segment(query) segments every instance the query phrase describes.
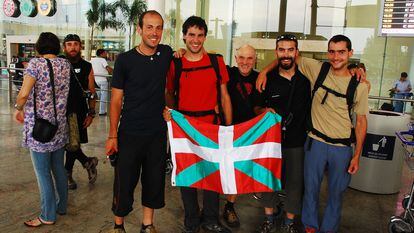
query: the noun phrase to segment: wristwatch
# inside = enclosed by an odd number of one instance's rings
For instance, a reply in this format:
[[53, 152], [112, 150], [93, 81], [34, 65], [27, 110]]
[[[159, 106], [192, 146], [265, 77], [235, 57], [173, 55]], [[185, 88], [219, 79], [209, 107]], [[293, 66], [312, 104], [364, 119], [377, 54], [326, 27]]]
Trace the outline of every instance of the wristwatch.
[[95, 109], [89, 109], [88, 112], [88, 116], [92, 117], [93, 119], [96, 115]]
[[23, 106], [22, 105], [18, 105], [17, 102], [14, 106], [15, 109], [19, 111], [22, 111], [23, 110]]

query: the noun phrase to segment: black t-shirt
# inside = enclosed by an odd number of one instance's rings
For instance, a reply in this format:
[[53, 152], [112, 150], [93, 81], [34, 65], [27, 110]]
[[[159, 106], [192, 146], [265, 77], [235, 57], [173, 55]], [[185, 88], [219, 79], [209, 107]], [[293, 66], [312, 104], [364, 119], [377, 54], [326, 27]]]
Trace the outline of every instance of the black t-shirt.
[[[253, 70], [249, 75], [245, 77], [241, 75], [237, 67], [233, 67], [231, 68], [227, 66], [229, 75], [229, 81], [227, 84], [228, 91], [231, 99], [233, 116], [233, 124], [237, 124], [251, 119], [255, 117], [254, 108], [254, 99], [253, 94], [255, 90], [255, 83], [259, 73]], [[243, 91], [241, 84], [243, 84], [246, 92]]]
[[166, 130], [166, 125], [162, 116], [162, 112], [165, 106], [165, 89], [166, 77], [172, 57], [172, 50], [169, 46], [160, 44], [155, 54], [151, 56], [145, 56], [140, 54], [135, 48], [119, 55], [115, 63], [112, 83], [112, 87], [123, 90], [124, 97], [124, 101], [122, 109], [119, 130], [125, 133], [135, 135], [148, 135], [160, 132]]
[[[306, 121], [310, 108], [310, 83], [306, 77], [296, 69], [295, 75], [289, 80], [279, 75], [278, 68], [271, 70], [267, 75], [267, 83], [264, 92], [260, 95], [255, 95], [256, 105], [263, 107], [269, 107], [274, 109], [278, 114], [282, 116], [282, 121], [286, 120], [290, 112], [291, 117], [290, 124], [286, 125], [286, 132], [282, 134], [282, 147], [285, 148], [299, 147], [303, 146], [306, 138]], [[292, 94], [292, 98], [289, 108], [288, 106], [290, 91], [294, 85], [294, 91]]]
[[76, 63], [71, 63], [75, 73], [82, 86], [84, 90], [88, 90], [88, 78], [90, 73], [92, 69], [92, 64], [83, 59], [81, 59]]

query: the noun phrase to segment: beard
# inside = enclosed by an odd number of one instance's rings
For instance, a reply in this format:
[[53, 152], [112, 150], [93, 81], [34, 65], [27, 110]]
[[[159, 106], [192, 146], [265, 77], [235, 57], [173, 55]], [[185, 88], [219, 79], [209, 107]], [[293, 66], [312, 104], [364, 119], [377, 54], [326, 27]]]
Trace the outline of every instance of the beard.
[[69, 63], [77, 63], [81, 58], [81, 53], [79, 52], [73, 56], [71, 54], [72, 51], [68, 52], [70, 53], [65, 53], [66, 58], [71, 62]]
[[[293, 66], [295, 61], [294, 58], [290, 57], [282, 57], [278, 59], [279, 65], [282, 69], [287, 70], [291, 69]], [[291, 61], [289, 64], [286, 64], [282, 63], [282, 60], [284, 60], [287, 59]]]

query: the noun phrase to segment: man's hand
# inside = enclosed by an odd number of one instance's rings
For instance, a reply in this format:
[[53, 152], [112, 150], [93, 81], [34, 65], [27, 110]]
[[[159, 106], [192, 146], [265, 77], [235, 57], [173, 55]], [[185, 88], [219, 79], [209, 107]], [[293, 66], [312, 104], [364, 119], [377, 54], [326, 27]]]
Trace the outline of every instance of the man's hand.
[[85, 119], [83, 123], [83, 128], [86, 128], [90, 126], [93, 120], [93, 117], [92, 117], [88, 115]]
[[171, 115], [170, 108], [166, 107], [165, 108], [163, 111], [163, 116], [165, 121], [168, 122], [172, 119]]
[[106, 151], [106, 155], [110, 155], [115, 153], [118, 152], [118, 142], [117, 137], [108, 137], [107, 141], [106, 142], [106, 148], [105, 146]]
[[348, 169], [348, 173], [352, 175], [356, 174], [356, 173], [359, 169], [359, 156], [354, 156], [350, 162], [349, 168]]
[[267, 72], [263, 71], [261, 72], [260, 72], [256, 81], [256, 88], [260, 94], [261, 93], [265, 90], [265, 88], [267, 80]]
[[21, 111], [16, 110], [14, 113], [14, 120], [19, 123], [22, 124], [24, 123], [24, 113], [25, 112]]
[[371, 84], [367, 78], [366, 72], [365, 72], [363, 68], [358, 68], [356, 71], [356, 75], [358, 80], [362, 83], [365, 83], [368, 87], [368, 94], [371, 88]]
[[173, 55], [175, 58], [179, 58], [183, 57], [186, 52], [187, 51], [183, 48], [179, 48], [178, 50], [173, 53]]

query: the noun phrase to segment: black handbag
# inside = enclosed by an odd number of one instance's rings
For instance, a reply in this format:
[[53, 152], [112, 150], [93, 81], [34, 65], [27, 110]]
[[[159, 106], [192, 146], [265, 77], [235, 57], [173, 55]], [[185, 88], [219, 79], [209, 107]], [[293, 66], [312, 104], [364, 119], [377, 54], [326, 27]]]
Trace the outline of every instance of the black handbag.
[[56, 124], [54, 124], [49, 121], [45, 119], [39, 118], [37, 117], [36, 108], [36, 92], [34, 87], [34, 91], [33, 94], [34, 100], [34, 114], [35, 120], [33, 129], [32, 136], [35, 140], [40, 142], [42, 143], [46, 143], [51, 141], [55, 135], [58, 129], [57, 120], [56, 102], [55, 97], [54, 75], [52, 65], [50, 61], [51, 60], [46, 59], [49, 70], [50, 75], [50, 79], [52, 91], [52, 94], [54, 109], [55, 120]]

